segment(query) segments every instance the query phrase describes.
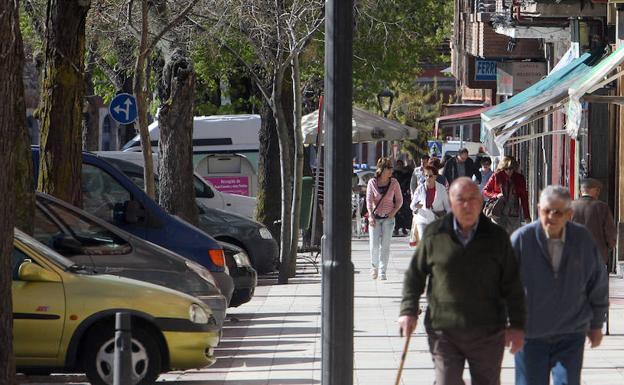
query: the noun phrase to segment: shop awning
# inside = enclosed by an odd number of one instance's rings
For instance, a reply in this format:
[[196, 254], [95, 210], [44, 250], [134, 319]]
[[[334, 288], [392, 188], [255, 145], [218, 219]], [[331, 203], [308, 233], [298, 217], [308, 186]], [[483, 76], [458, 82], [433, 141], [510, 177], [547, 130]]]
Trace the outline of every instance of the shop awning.
[[504, 143], [502, 136], [508, 138], [522, 126], [534, 120], [531, 116], [539, 111], [548, 110], [537, 116], [542, 117], [554, 111], [562, 106], [562, 102], [568, 97], [568, 88], [593, 67], [602, 55], [603, 50], [598, 50], [591, 53], [586, 53], [557, 70], [553, 71], [545, 78], [504, 102], [481, 114], [482, 122], [482, 142], [487, 144], [488, 150], [494, 152], [492, 146], [495, 142], [499, 150]]
[[574, 138], [578, 136], [582, 115], [582, 100], [586, 94], [590, 94], [603, 87], [614, 80], [622, 74], [618, 71], [615, 75], [609, 76], [614, 70], [624, 62], [624, 46], [619, 48], [606, 57], [579, 78], [568, 89], [569, 101], [567, 111], [568, 119], [566, 130], [569, 135]]
[[491, 106], [486, 106], [465, 111], [458, 113], [443, 116], [436, 118], [434, 137], [437, 137], [439, 128], [450, 127], [462, 125], [479, 124], [481, 123], [481, 113], [482, 113], [492, 108]]

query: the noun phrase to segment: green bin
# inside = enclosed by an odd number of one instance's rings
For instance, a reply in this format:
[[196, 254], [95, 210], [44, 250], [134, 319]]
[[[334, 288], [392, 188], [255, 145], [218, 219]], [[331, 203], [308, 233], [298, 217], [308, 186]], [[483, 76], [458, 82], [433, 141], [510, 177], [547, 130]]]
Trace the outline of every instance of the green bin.
[[314, 178], [310, 176], [304, 176], [302, 179], [302, 187], [301, 206], [300, 221], [299, 225], [301, 230], [305, 230], [309, 229], [311, 225], [312, 210], [314, 187]]

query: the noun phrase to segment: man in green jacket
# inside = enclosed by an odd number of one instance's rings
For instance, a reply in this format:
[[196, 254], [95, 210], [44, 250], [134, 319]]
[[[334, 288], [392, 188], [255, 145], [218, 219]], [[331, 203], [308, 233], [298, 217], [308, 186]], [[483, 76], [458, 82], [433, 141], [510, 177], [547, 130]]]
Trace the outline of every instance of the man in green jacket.
[[429, 225], [416, 250], [405, 276], [399, 323], [401, 335], [410, 335], [416, 328], [420, 297], [423, 293], [426, 285], [428, 306], [424, 320], [435, 369], [436, 385], [451, 385], [464, 384], [462, 377], [465, 361], [468, 361], [473, 385], [499, 385], [504, 346], [509, 346], [512, 354], [521, 349], [523, 342], [526, 311], [524, 294], [515, 255], [506, 231], [481, 214], [482, 198], [478, 186], [467, 177], [460, 177], [453, 182], [449, 191], [451, 213]]

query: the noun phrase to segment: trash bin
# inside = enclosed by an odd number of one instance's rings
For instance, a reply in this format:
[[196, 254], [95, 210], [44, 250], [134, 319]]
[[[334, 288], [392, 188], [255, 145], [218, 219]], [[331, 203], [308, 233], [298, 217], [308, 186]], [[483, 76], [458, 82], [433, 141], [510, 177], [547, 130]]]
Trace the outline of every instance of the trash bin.
[[312, 209], [314, 186], [314, 178], [310, 176], [304, 176], [302, 179], [302, 187], [301, 206], [300, 221], [299, 225], [301, 230], [308, 230], [311, 225]]

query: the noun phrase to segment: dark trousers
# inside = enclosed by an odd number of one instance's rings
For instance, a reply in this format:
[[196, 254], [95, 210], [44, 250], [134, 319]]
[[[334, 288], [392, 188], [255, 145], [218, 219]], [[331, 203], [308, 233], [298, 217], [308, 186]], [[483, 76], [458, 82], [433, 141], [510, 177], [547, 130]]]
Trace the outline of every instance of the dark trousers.
[[553, 385], [579, 385], [583, 359], [585, 337], [584, 333], [562, 335], [546, 338], [526, 339], [522, 350], [515, 355], [515, 361], [516, 385], [549, 385], [550, 377], [552, 373]]
[[465, 362], [468, 362], [472, 385], [499, 385], [505, 339], [503, 330], [485, 330], [481, 329], [469, 330], [453, 330], [428, 330], [428, 339], [435, 370], [435, 385], [465, 385], [462, 378]]

